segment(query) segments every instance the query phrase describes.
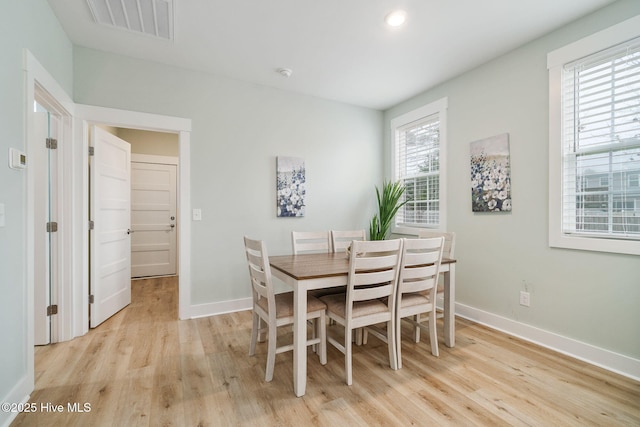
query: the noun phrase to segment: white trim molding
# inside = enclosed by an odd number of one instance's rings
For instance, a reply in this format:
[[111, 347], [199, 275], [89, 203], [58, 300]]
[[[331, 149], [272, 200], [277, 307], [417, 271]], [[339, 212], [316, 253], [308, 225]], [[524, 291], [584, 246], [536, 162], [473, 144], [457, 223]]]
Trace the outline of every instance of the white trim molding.
[[194, 305], [192, 305], [186, 318], [192, 318], [190, 319], [206, 317], [242, 311], [251, 310], [253, 305], [252, 298], [245, 298], [241, 299], [217, 302]]
[[447, 160], [448, 142], [448, 127], [447, 123], [448, 97], [444, 97], [393, 118], [389, 121], [390, 129], [390, 148], [391, 170], [392, 180], [396, 180], [396, 164], [397, 160], [396, 147], [397, 129], [403, 126], [429, 116], [438, 114], [440, 124], [439, 129], [440, 133], [439, 154], [440, 161], [439, 178], [439, 220], [437, 228], [427, 226], [423, 227], [399, 226], [392, 222], [390, 231], [395, 234], [418, 234], [419, 231], [425, 229], [435, 229], [443, 231], [447, 229], [447, 196], [447, 186], [448, 164]]
[[548, 216], [549, 220], [548, 239], [551, 247], [636, 255], [640, 255], [640, 241], [621, 239], [571, 235], [563, 232], [562, 227], [563, 174], [562, 107], [562, 72], [564, 65], [619, 44], [626, 42], [640, 35], [640, 14], [629, 19], [548, 53], [547, 58], [547, 65], [549, 76], [549, 189], [549, 207]]
[[560, 353], [638, 381], [640, 381], [640, 360], [623, 355], [560, 335], [529, 325], [456, 302], [455, 314], [461, 317], [524, 340]]

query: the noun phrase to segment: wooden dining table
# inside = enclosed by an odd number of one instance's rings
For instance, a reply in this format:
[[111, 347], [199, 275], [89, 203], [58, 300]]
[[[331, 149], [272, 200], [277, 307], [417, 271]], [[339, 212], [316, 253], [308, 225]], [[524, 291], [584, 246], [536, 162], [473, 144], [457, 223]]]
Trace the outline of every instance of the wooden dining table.
[[[293, 349], [293, 365], [294, 393], [299, 397], [304, 395], [306, 390], [307, 352], [306, 342], [307, 338], [306, 305], [308, 291], [342, 286], [347, 285], [349, 260], [343, 251], [342, 253], [329, 253], [270, 256], [269, 261], [272, 274], [293, 288], [294, 300]], [[452, 348], [455, 344], [455, 314], [454, 310], [455, 294], [455, 271], [456, 259], [443, 259], [440, 270], [444, 277], [444, 344]]]

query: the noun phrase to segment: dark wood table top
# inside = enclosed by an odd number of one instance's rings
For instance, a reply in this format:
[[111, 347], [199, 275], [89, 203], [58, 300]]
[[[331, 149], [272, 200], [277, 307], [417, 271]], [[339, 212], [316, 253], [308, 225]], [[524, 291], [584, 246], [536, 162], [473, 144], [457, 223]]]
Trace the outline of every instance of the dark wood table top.
[[[271, 268], [276, 269], [292, 277], [297, 280], [304, 280], [345, 275], [348, 273], [349, 259], [344, 251], [339, 253], [321, 253], [292, 255], [270, 256], [269, 261]], [[442, 258], [442, 264], [448, 264], [455, 263], [456, 259], [448, 259]]]
[[349, 259], [344, 251], [343, 253], [327, 253], [272, 256], [269, 257], [269, 262], [272, 268], [276, 269], [292, 277], [297, 280], [302, 280], [343, 275], [348, 273]]

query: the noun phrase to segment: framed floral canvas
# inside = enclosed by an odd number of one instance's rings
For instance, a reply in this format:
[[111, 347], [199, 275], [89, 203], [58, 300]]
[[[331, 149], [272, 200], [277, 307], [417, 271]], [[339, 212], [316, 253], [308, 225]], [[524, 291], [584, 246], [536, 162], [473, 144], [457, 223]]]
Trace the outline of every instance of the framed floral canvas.
[[510, 212], [512, 208], [510, 165], [509, 133], [499, 135], [470, 143], [471, 165], [471, 185], [472, 207], [473, 212]]
[[295, 157], [285, 157], [279, 156], [276, 158], [277, 180], [277, 217], [303, 217], [305, 213], [305, 199], [306, 191], [305, 186], [306, 180], [304, 159]]

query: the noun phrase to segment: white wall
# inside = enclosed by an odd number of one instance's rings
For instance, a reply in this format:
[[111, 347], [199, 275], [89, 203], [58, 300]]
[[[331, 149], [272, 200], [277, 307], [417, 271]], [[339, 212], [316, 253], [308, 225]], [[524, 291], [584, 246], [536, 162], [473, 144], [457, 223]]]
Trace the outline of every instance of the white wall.
[[[448, 228], [457, 233], [456, 256], [459, 260], [456, 302], [464, 305], [636, 359], [640, 361], [640, 259], [636, 256], [554, 249], [548, 247], [548, 76], [545, 57], [548, 52], [640, 13], [640, 2], [632, 0], [619, 2], [406, 101], [385, 113], [385, 123], [399, 115], [444, 96], [448, 96], [448, 157]], [[469, 154], [469, 142], [506, 132], [510, 134], [513, 212], [506, 214], [475, 214], [471, 212]], [[519, 306], [519, 290], [528, 290], [531, 295], [531, 307]], [[388, 128], [384, 137], [388, 144], [390, 138]]]
[[[45, 0], [26, 0], [16, 2], [5, 2], [3, 11], [0, 15], [0, 26], [4, 35], [0, 39], [0, 149], [0, 203], [5, 205], [6, 225], [0, 229], [0, 323], [3, 327], [0, 357], [0, 402], [11, 402], [24, 398], [33, 385], [27, 377], [27, 320], [26, 247], [25, 243], [26, 233], [26, 172], [8, 169], [8, 151], [10, 147], [26, 151], [25, 138], [25, 93], [23, 67], [23, 49], [28, 48], [49, 71], [70, 95], [72, 90], [72, 46]], [[11, 414], [0, 411], [0, 425], [4, 424]]]
[[[75, 102], [188, 118], [192, 119], [191, 148], [191, 198], [193, 207], [202, 209], [202, 221], [192, 223], [192, 304], [204, 304], [247, 298], [250, 292], [242, 240], [244, 234], [265, 240], [271, 254], [291, 252], [290, 235], [291, 230], [327, 230], [331, 228], [366, 228], [375, 204], [375, 186], [381, 181], [383, 160], [382, 145], [382, 112], [375, 111], [177, 68], [76, 47], [74, 51], [75, 71]], [[294, 156], [305, 158], [307, 171], [307, 215], [303, 218], [277, 218], [275, 204], [275, 156]]]

